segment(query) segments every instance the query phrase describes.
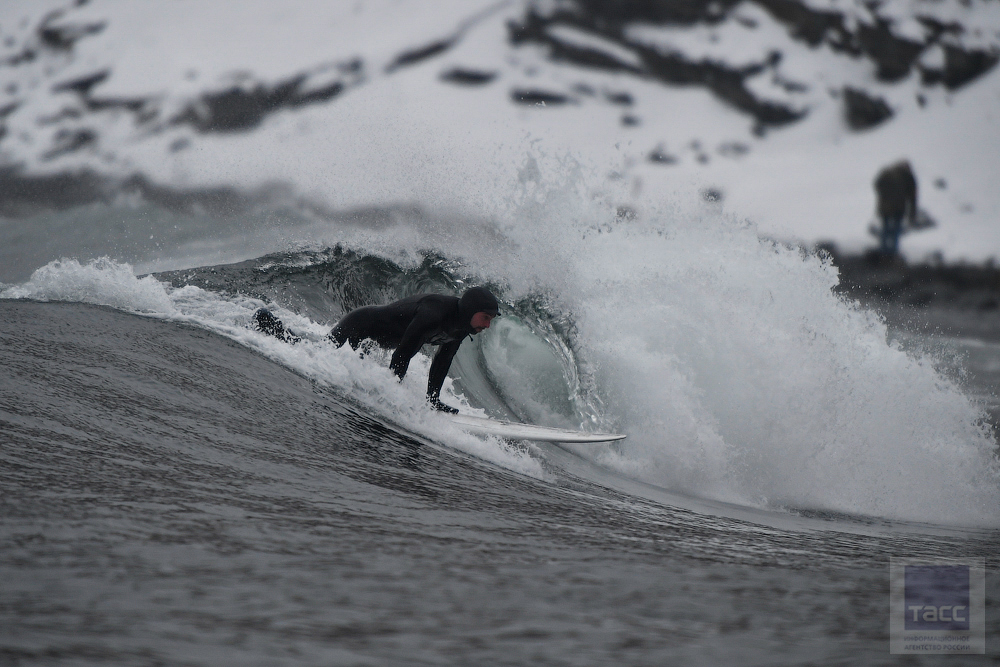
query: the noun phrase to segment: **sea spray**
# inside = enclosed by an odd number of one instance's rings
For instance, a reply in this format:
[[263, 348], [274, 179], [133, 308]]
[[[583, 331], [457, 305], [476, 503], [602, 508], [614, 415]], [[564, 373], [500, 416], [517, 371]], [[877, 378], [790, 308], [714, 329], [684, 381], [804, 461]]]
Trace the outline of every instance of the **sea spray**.
[[837, 269], [819, 256], [761, 238], [752, 224], [723, 214], [716, 205], [673, 207], [622, 220], [599, 196], [568, 197], [567, 193], [588, 194], [570, 180], [536, 189], [528, 204], [532, 225], [510, 232], [531, 239], [523, 247], [544, 248], [557, 272], [541, 269], [538, 274], [574, 318], [581, 364], [591, 372], [609, 414], [629, 436], [628, 444], [600, 449], [594, 460], [646, 482], [691, 494], [773, 508], [816, 509], [900, 519], [974, 525], [996, 525], [1000, 514], [1000, 476], [994, 439], [983, 425], [984, 412], [956, 383], [936, 370], [933, 358], [905, 352], [890, 340], [881, 317], [835, 295]]

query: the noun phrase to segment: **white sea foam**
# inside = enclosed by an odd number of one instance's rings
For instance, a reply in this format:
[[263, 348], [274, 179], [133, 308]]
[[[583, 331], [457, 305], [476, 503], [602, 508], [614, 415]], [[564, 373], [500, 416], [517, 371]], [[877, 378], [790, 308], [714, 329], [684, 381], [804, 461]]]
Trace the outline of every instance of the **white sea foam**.
[[532, 224], [512, 233], [530, 239], [523, 261], [516, 269], [520, 284], [534, 264], [536, 273], [574, 317], [582, 361], [596, 379], [609, 416], [630, 436], [624, 445], [605, 448], [592, 456], [603, 464], [659, 486], [723, 500], [769, 507], [809, 508], [911, 520], [995, 526], [1000, 516], [1000, 476], [994, 440], [981, 425], [982, 410], [960, 387], [937, 371], [933, 360], [908, 354], [889, 341], [881, 318], [835, 296], [836, 268], [816, 257], [760, 238], [753, 225], [726, 217], [710, 205], [687, 211], [674, 208], [618, 222], [571, 179], [561, 184], [537, 184], [520, 208], [531, 212]]

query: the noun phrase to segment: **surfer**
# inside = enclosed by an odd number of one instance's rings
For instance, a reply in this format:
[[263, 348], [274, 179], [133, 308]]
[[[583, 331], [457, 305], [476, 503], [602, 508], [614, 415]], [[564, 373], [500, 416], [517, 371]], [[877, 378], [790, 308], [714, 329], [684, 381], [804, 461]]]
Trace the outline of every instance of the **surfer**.
[[[430, 367], [427, 388], [427, 400], [434, 409], [455, 414], [458, 410], [440, 401], [440, 391], [453, 359], [465, 337], [474, 335], [490, 327], [490, 323], [499, 314], [499, 303], [490, 291], [481, 287], [472, 287], [460, 297], [435, 294], [420, 294], [411, 296], [387, 305], [361, 307], [351, 311], [340, 320], [327, 337], [338, 347], [348, 342], [354, 350], [368, 340], [385, 349], [394, 349], [389, 368], [402, 380], [412, 359], [424, 344], [439, 345]], [[289, 342], [297, 342], [297, 338], [289, 331], [267, 309], [259, 309], [254, 316], [254, 322], [259, 330]]]

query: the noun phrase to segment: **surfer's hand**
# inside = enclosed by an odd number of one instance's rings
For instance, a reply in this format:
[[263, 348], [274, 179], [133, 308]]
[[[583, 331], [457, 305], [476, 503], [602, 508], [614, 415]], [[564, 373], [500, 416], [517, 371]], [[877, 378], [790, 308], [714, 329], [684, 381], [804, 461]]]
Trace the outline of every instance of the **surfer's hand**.
[[444, 403], [437, 397], [432, 397], [427, 399], [431, 407], [436, 410], [452, 414], [458, 414], [459, 410]]

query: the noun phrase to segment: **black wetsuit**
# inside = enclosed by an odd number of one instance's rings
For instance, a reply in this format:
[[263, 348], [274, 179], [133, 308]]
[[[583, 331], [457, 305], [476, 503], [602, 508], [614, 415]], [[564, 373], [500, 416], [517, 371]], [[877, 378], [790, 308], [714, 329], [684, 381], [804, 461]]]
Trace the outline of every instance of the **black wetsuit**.
[[349, 312], [331, 331], [329, 337], [338, 347], [347, 342], [355, 349], [368, 338], [384, 349], [395, 349], [390, 362], [390, 369], [401, 379], [405, 376], [410, 361], [424, 344], [440, 345], [433, 359], [428, 376], [427, 397], [437, 409], [448, 409], [439, 399], [441, 389], [453, 359], [465, 337], [476, 333], [470, 322], [476, 312], [498, 313], [498, 302], [488, 290], [476, 287], [467, 291], [461, 298], [436, 294], [423, 294], [411, 296], [387, 305], [362, 307]]
[[[355, 350], [364, 340], [371, 340], [382, 348], [395, 350], [390, 361], [390, 369], [401, 379], [405, 376], [410, 361], [424, 344], [440, 345], [439, 349], [433, 359], [428, 377], [427, 398], [436, 409], [457, 412], [439, 401], [440, 391], [453, 359], [465, 337], [477, 333], [471, 324], [472, 317], [480, 311], [496, 316], [499, 305], [495, 297], [485, 288], [475, 287], [465, 292], [461, 298], [436, 294], [414, 295], [384, 306], [368, 306], [355, 309], [341, 319], [327, 337], [339, 347], [348, 342]], [[266, 309], [259, 309], [254, 316], [254, 322], [259, 330], [292, 344], [300, 339]]]
[[388, 305], [362, 307], [350, 312], [338, 323], [328, 337], [339, 347], [346, 342], [356, 349], [364, 339], [370, 339], [382, 348], [395, 350], [390, 361], [390, 369], [401, 379], [405, 376], [410, 361], [424, 344], [440, 345], [430, 367], [427, 394], [429, 398], [437, 398], [452, 361], [464, 338], [475, 333], [470, 323], [471, 316], [463, 318], [459, 306], [459, 299], [452, 296], [426, 294], [412, 296]]

